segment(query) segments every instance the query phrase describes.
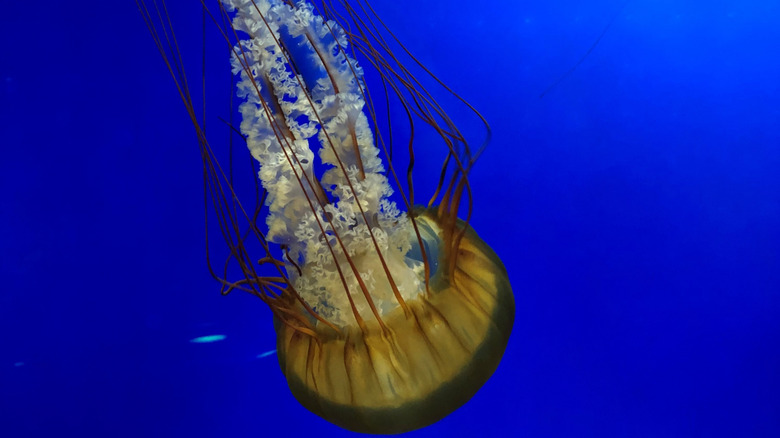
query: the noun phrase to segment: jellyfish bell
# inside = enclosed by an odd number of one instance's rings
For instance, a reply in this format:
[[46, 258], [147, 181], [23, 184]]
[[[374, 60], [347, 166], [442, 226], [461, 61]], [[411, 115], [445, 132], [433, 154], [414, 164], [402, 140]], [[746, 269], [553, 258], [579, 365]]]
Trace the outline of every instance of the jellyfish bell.
[[317, 324], [313, 336], [277, 324], [277, 342], [281, 367], [296, 398], [309, 410], [334, 423], [350, 430], [369, 433], [400, 433], [426, 426], [444, 417], [470, 399], [495, 371], [506, 347], [514, 316], [514, 305], [511, 290], [504, 267], [491, 249], [470, 228], [462, 237], [456, 254], [446, 243], [446, 237], [440, 220], [432, 210], [418, 212], [418, 226], [430, 228], [429, 243], [442, 246], [438, 264], [445, 266], [454, 258], [454, 268], [451, 273], [441, 268], [434, 274], [427, 289], [423, 286], [417, 294], [406, 299], [404, 303], [358, 325], [348, 324], [335, 331]]
[[[167, 8], [151, 9], [141, 0], [137, 4], [177, 84], [195, 126], [201, 148], [207, 193], [229, 251], [228, 265], [237, 265], [242, 275], [235, 281], [214, 272], [225, 293], [240, 289], [261, 298], [273, 312], [279, 362], [293, 395], [309, 410], [335, 424], [356, 432], [391, 434], [417, 429], [438, 421], [468, 401], [496, 370], [506, 347], [514, 319], [514, 301], [506, 270], [498, 257], [467, 223], [472, 211], [468, 173], [482, 149], [475, 151], [415, 74], [394, 56], [389, 43], [394, 37], [364, 0], [314, 3], [273, 0], [222, 0], [204, 11], [228, 44], [241, 122], [230, 129], [240, 133], [256, 163], [262, 190], [247, 203], [233, 186], [232, 174], [219, 164], [193, 104]], [[438, 186], [426, 207], [415, 206], [413, 183], [415, 120], [431, 127], [447, 146]], [[404, 139], [393, 138], [379, 114], [383, 105], [392, 101], [407, 115], [409, 126]], [[406, 185], [393, 157], [393, 142], [407, 145]], [[371, 94], [364, 80], [365, 67], [379, 76], [385, 93]], [[399, 197], [406, 211], [395, 203]], [[467, 220], [457, 219], [462, 210]]]

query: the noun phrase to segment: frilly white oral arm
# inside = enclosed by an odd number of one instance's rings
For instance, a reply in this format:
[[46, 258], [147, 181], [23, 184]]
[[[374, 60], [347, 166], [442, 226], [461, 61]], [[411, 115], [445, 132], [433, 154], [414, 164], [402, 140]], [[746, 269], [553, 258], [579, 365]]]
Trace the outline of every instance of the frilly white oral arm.
[[[278, 0], [221, 0], [228, 11], [233, 14], [232, 25], [239, 38], [232, 55], [233, 72], [238, 75], [237, 94], [243, 101], [239, 107], [242, 118], [240, 129], [254, 158], [260, 163], [259, 177], [268, 194], [267, 240], [288, 246], [290, 257], [301, 265], [304, 274], [298, 279], [294, 269], [288, 269], [298, 290], [319, 312], [339, 320], [340, 307], [349, 307], [344, 294], [342, 303], [326, 302], [327, 288], [322, 284], [337, 284], [344, 289], [334, 267], [345, 262], [345, 252], [360, 268], [360, 275], [365, 284], [381, 283], [371, 295], [381, 308], [397, 304], [376, 253], [395, 260], [388, 264], [395, 277], [410, 278], [397, 284], [400, 292], [417, 290], [420, 265], [404, 257], [412, 246], [408, 218], [388, 198], [393, 192], [384, 173], [384, 167], [365, 113], [363, 71], [347, 53], [348, 41], [343, 29], [334, 22], [324, 20], [307, 1], [299, 1], [293, 6]], [[312, 145], [318, 148], [318, 155], [326, 169], [318, 182], [315, 175]], [[358, 289], [354, 270], [345, 270], [351, 293]], [[317, 197], [319, 186], [331, 194], [324, 204]], [[400, 272], [411, 268], [415, 274]], [[366, 301], [358, 301], [359, 311]]]

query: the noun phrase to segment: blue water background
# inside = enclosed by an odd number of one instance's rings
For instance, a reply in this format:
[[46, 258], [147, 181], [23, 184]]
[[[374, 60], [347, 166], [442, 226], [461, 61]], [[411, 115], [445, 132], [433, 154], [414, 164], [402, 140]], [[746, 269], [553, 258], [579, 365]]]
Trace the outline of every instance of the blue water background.
[[[494, 129], [493, 141], [472, 174], [475, 202], [473, 225], [505, 262], [517, 297], [516, 325], [505, 357], [496, 374], [470, 402], [441, 422], [408, 436], [629, 437], [780, 437], [780, 25], [780, 2], [774, 1], [443, 1], [373, 0], [385, 19], [420, 59], [484, 113]], [[290, 394], [273, 354], [257, 357], [275, 348], [270, 313], [259, 300], [238, 293], [222, 298], [205, 265], [201, 167], [194, 131], [133, 1], [91, 2], [40, 1], [4, 3], [0, 21], [0, 437], [163, 437], [354, 436], [305, 411]], [[539, 95], [587, 52], [616, 13], [613, 25], [576, 70], [541, 99]], [[180, 32], [192, 36], [189, 55], [198, 56], [197, 25]], [[215, 342], [192, 343], [191, 338], [222, 334]], [[185, 19], [200, 20], [197, 8]]]

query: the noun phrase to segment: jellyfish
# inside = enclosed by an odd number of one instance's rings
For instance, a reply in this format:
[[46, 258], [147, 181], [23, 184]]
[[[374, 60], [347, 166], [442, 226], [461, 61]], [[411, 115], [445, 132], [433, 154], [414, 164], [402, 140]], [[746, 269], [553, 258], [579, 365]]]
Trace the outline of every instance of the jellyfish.
[[[207, 197], [229, 252], [223, 273], [208, 264], [225, 294], [239, 289], [265, 301], [273, 314], [279, 364], [294, 397], [308, 410], [345, 429], [372, 434], [395, 434], [421, 428], [438, 421], [467, 402], [494, 373], [506, 349], [514, 318], [514, 300], [506, 269], [498, 257], [469, 224], [473, 194], [467, 175], [484, 147], [475, 150], [418, 77], [420, 71], [438, 83], [384, 25], [366, 0], [323, 1], [317, 4], [302, 0], [222, 0], [209, 10], [203, 2], [204, 16], [214, 23], [228, 48], [240, 124], [227, 123], [252, 155], [259, 184], [254, 197], [242, 198], [231, 172], [217, 158], [190, 92], [178, 43], [165, 4], [151, 8], [139, 0], [138, 6], [178, 87], [196, 129], [203, 159]], [[412, 178], [417, 148], [414, 132], [421, 123], [434, 131], [445, 147], [439, 182], [427, 206], [417, 205]], [[393, 132], [392, 123], [380, 115], [392, 100], [405, 116], [409, 129]], [[375, 92], [367, 86], [366, 69], [377, 76], [383, 88]], [[392, 149], [399, 144], [406, 147], [405, 170]], [[418, 71], [406, 67], [392, 51], [399, 48]], [[228, 279], [229, 266], [238, 266], [238, 279]], [[441, 85], [483, 120], [481, 116], [453, 92]]]

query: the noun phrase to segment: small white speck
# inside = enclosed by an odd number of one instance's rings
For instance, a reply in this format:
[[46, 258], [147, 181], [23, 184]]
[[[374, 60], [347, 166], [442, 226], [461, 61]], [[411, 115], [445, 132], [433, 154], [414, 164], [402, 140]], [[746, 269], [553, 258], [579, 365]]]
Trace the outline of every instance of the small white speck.
[[202, 343], [212, 343], [221, 341], [225, 339], [227, 337], [224, 335], [207, 335], [205, 336], [201, 336], [192, 339], [188, 342], [201, 344]]
[[274, 350], [270, 350], [263, 353], [258, 354], [257, 357], [258, 358], [264, 358], [272, 355], [276, 353], [277, 351], [275, 348]]

